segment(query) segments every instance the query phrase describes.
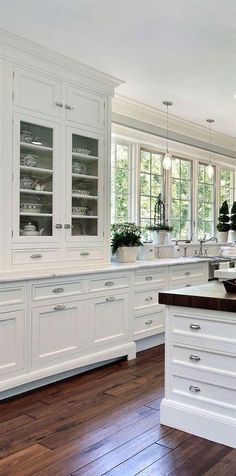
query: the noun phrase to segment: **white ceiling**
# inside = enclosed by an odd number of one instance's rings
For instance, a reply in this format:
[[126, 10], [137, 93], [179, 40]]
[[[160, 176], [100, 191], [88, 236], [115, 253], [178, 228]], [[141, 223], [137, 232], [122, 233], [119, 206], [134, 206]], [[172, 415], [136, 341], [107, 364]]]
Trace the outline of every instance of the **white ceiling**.
[[205, 125], [206, 118], [210, 117], [215, 119], [214, 129], [236, 138], [236, 101], [233, 97], [236, 92], [236, 0], [8, 0], [0, 0], [0, 27], [96, 68], [125, 80], [126, 84], [119, 87], [117, 93], [158, 108], [162, 110], [162, 100], [172, 100], [174, 104], [170, 112], [177, 116]]

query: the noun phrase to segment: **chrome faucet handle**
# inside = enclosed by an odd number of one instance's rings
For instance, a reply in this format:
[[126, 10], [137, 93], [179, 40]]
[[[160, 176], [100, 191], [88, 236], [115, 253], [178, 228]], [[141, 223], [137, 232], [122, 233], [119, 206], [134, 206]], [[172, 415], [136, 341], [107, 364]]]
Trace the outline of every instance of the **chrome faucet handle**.
[[208, 256], [207, 248], [205, 248], [204, 251], [204, 256]]
[[186, 258], [187, 256], [187, 251], [188, 247], [187, 246], [183, 246], [183, 250], [184, 252], [183, 257]]

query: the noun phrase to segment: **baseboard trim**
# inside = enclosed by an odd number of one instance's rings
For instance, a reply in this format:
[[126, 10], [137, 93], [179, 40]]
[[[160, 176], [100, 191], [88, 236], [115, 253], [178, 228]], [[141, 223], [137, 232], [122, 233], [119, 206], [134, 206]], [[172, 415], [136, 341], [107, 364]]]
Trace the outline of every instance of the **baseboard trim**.
[[228, 417], [224, 417], [223, 415], [207, 411], [194, 407], [187, 406], [164, 398], [161, 403], [160, 414], [160, 420], [161, 424], [180, 430], [184, 431], [197, 436], [234, 448], [236, 448], [236, 423], [235, 419]]

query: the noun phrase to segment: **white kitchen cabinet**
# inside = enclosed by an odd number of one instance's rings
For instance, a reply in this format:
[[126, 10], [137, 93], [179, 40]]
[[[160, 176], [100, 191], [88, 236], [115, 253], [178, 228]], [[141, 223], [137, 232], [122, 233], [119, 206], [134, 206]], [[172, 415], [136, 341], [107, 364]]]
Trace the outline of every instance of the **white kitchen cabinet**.
[[13, 308], [0, 312], [0, 375], [3, 379], [7, 376], [8, 379], [14, 373], [24, 368], [25, 346], [25, 314], [23, 309], [16, 310]]
[[66, 95], [66, 102], [65, 106], [66, 112], [66, 117], [67, 121], [79, 124], [85, 127], [89, 127], [93, 129], [104, 130], [105, 128], [105, 109], [106, 107], [105, 98], [103, 95], [95, 94], [91, 92], [86, 92], [84, 89], [67, 86]]
[[90, 336], [91, 332], [90, 327], [90, 319], [88, 313], [87, 305], [86, 301], [77, 301], [73, 302], [68, 302], [39, 307], [32, 310], [32, 363], [33, 367], [38, 366], [47, 366], [52, 365], [59, 360], [66, 360], [75, 358], [89, 347]]
[[128, 340], [129, 336], [129, 297], [128, 293], [120, 293], [122, 294], [116, 293], [92, 299], [89, 304], [89, 312], [93, 321], [92, 334], [92, 345], [93, 349], [100, 347], [106, 347], [116, 343], [121, 343]]
[[33, 72], [29, 69], [21, 68], [14, 66], [13, 71], [13, 93], [12, 97], [13, 105], [20, 108], [31, 111], [31, 113], [40, 113], [60, 119], [62, 106], [61, 99], [61, 81], [47, 75]]
[[200, 262], [198, 263], [185, 264], [170, 266], [169, 269], [169, 280], [168, 289], [172, 289], [184, 287], [190, 287], [198, 284], [202, 284], [208, 281], [208, 262]]

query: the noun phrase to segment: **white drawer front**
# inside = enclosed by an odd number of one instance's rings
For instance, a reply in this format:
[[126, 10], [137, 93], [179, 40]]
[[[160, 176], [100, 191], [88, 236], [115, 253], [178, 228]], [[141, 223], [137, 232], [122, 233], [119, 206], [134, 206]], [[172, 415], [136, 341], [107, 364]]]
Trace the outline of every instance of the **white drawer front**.
[[[204, 370], [212, 370], [217, 371], [230, 372], [236, 375], [236, 354], [235, 356], [228, 354], [223, 354], [197, 348], [181, 346], [182, 345], [173, 344], [172, 351], [172, 363], [175, 364], [185, 365], [190, 367], [194, 365], [194, 367]], [[191, 370], [188, 371], [191, 373]]]
[[207, 280], [206, 273], [205, 263], [197, 263], [199, 264], [180, 265], [174, 266], [169, 268], [169, 281], [170, 285], [176, 284], [178, 286], [179, 281], [188, 279], [195, 280]]
[[203, 284], [205, 281], [202, 279], [193, 278], [190, 276], [184, 279], [180, 279], [174, 282], [175, 281], [171, 281], [169, 284], [168, 289], [175, 289], [179, 288], [190, 287]]
[[151, 313], [147, 315], [143, 316], [136, 317], [134, 320], [134, 339], [137, 340], [146, 337], [164, 332], [164, 311], [161, 310], [154, 313]]
[[7, 305], [22, 303], [24, 302], [24, 288], [23, 286], [15, 287], [10, 287], [12, 286], [2, 284], [0, 287], [0, 306]]
[[194, 336], [200, 338], [215, 338], [224, 341], [228, 340], [236, 342], [236, 322], [230, 321], [230, 312], [225, 319], [221, 321], [218, 319], [204, 317], [204, 310], [202, 310], [202, 316], [201, 318], [194, 316], [181, 314], [181, 312], [175, 311], [173, 315], [171, 323], [172, 327], [172, 333], [177, 334], [189, 336]]
[[186, 396], [194, 398], [195, 402], [194, 405], [201, 406], [201, 403], [207, 402], [207, 403], [211, 402], [220, 405], [224, 406], [224, 404], [230, 405], [236, 408], [236, 393], [235, 389], [231, 388], [226, 388], [222, 386], [217, 385], [175, 375], [173, 375], [172, 382], [173, 382], [172, 393], [178, 395]]
[[12, 250], [12, 264], [15, 265], [30, 264], [38, 266], [39, 265], [43, 263], [52, 262], [58, 262], [60, 259], [60, 253], [59, 249], [40, 249], [34, 250], [36, 249], [32, 250]]
[[134, 293], [134, 302], [135, 310], [143, 309], [149, 307], [159, 305], [160, 307], [158, 300], [158, 291], [160, 291], [163, 289], [157, 289], [159, 290], [153, 289], [149, 289], [149, 290], [137, 292]]
[[52, 284], [42, 285], [32, 285], [32, 300], [37, 301], [52, 298], [56, 299], [60, 297], [71, 296], [81, 294], [83, 291], [83, 281], [79, 280], [75, 282], [56, 282]]
[[149, 286], [152, 284], [156, 285], [159, 284], [163, 286], [167, 285], [168, 279], [168, 273], [167, 271], [163, 269], [159, 269], [158, 271], [152, 271], [152, 270], [140, 273], [135, 273], [134, 280], [134, 284], [137, 285], [145, 285]]
[[80, 261], [80, 262], [84, 261], [86, 262], [92, 260], [102, 260], [104, 256], [103, 249], [104, 248], [98, 247], [92, 248], [88, 248], [82, 247], [84, 248], [70, 248], [66, 249], [66, 260], [69, 261]]
[[90, 291], [98, 291], [111, 289], [118, 288], [127, 288], [129, 284], [129, 281], [128, 276], [123, 276], [117, 277], [113, 275], [114, 276], [109, 276], [105, 278], [93, 279], [90, 280]]

